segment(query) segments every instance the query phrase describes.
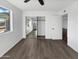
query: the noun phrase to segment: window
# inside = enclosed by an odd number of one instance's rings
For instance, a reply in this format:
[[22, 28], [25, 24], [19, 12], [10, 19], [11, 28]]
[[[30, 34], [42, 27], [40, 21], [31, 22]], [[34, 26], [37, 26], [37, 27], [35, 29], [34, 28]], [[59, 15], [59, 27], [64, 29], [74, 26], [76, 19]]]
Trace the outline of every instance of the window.
[[7, 8], [0, 7], [0, 33], [7, 32], [11, 30], [10, 27], [10, 20], [11, 22], [10, 17], [10, 10], [6, 9]]

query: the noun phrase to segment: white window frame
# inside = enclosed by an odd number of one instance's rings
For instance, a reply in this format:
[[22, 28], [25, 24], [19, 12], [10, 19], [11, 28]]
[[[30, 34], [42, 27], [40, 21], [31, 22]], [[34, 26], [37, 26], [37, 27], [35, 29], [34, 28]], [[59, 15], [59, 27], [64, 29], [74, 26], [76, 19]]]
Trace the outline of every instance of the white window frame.
[[13, 13], [11, 9], [3, 6], [0, 6], [1, 7], [9, 10], [10, 12], [10, 31], [0, 33], [1, 34], [13, 32]]

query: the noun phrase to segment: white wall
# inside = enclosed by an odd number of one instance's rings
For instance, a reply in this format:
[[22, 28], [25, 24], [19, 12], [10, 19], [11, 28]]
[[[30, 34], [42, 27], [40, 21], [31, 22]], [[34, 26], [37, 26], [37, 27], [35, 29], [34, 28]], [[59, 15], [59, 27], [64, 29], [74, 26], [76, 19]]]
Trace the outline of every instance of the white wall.
[[[24, 11], [23, 15], [24, 23], [25, 23], [25, 18], [26, 16], [32, 16], [33, 17], [33, 16], [45, 16], [45, 35], [47, 39], [62, 39], [62, 21], [61, 21], [61, 17], [58, 15], [58, 13], [55, 12], [52, 12], [52, 11]], [[24, 26], [24, 30], [23, 30], [24, 31], [24, 37], [25, 37], [25, 24], [23, 25]], [[53, 25], [54, 26], [55, 30], [53, 30], [53, 31], [51, 29]], [[51, 36], [52, 33], [52, 36]], [[52, 22], [51, 22], [52, 21]], [[51, 24], [51, 25], [50, 25]], [[51, 30], [51, 31], [50, 31]], [[51, 31], [52, 31], [52, 32]]]
[[77, 8], [78, 5], [76, 1], [74, 4], [73, 2], [73, 6], [72, 4], [68, 9], [68, 15], [69, 13], [68, 20], [69, 18], [68, 23], [68, 30], [69, 28], [68, 33], [68, 45], [72, 47], [74, 50], [78, 51], [78, 8], [77, 10], [78, 6]]
[[[17, 8], [4, 0], [4, 1], [1, 0], [0, 2], [0, 6], [3, 6], [12, 10], [13, 14], [12, 12], [13, 19], [12, 17], [13, 21], [13, 31], [12, 32], [0, 33], [0, 57], [3, 55], [12, 48], [15, 44], [21, 40], [23, 36], [22, 29], [22, 11]], [[2, 1], [2, 2], [1, 3], [1, 1]]]
[[[78, 52], [78, 2], [77, 1], [73, 3], [73, 4], [66, 8], [66, 11], [68, 11], [64, 14], [68, 13], [68, 45], [76, 51]], [[62, 14], [63, 14], [62, 10], [61, 13]]]

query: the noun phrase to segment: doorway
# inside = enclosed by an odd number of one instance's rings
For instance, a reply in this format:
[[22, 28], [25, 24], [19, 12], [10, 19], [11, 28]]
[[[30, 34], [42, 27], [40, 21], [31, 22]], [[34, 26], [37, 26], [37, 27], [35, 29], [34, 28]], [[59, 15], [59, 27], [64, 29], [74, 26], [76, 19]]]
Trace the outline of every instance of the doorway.
[[33, 16], [27, 16], [26, 19], [26, 23], [25, 28], [26, 36], [33, 35], [30, 37], [33, 37], [39, 39], [45, 39], [45, 17], [43, 16], [37, 16], [31, 17]]
[[67, 44], [67, 39], [68, 27], [68, 14], [64, 14], [63, 16], [62, 14], [62, 37], [63, 41]]
[[42, 17], [37, 17], [37, 38], [40, 39], [45, 39], [45, 17], [44, 16]]

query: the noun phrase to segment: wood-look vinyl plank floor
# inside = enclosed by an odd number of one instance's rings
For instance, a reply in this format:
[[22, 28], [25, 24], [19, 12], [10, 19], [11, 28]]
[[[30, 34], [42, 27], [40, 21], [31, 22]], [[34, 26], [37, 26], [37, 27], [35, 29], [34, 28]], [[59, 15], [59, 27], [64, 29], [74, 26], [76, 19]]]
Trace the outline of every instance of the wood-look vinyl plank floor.
[[23, 40], [20, 42], [12, 49], [7, 53], [3, 56], [11, 56], [9, 57], [4, 57], [0, 58], [1, 59], [78, 59], [78, 53], [76, 52], [65, 44], [64, 44], [62, 40], [57, 41], [53, 40], [40, 39], [39, 37], [39, 39], [35, 38], [34, 37], [32, 34], [29, 36], [28, 37], [26, 40]]

